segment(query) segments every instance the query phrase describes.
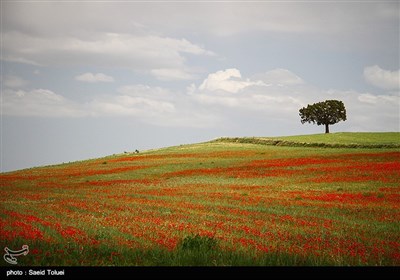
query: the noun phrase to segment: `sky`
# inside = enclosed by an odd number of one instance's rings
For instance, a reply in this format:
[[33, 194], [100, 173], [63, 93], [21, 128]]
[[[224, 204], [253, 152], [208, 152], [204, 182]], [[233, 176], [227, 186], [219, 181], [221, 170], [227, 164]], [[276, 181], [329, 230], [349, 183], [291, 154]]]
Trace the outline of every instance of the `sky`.
[[400, 1], [105, 1], [5, 1], [1, 0], [1, 172], [99, 157], [127, 152], [202, 142], [225, 136], [278, 136], [323, 133], [324, 127], [300, 122], [299, 109], [310, 104], [330, 99], [343, 100], [347, 111], [347, 121], [338, 123], [330, 127], [331, 132], [400, 131], [399, 33], [400, 17]]

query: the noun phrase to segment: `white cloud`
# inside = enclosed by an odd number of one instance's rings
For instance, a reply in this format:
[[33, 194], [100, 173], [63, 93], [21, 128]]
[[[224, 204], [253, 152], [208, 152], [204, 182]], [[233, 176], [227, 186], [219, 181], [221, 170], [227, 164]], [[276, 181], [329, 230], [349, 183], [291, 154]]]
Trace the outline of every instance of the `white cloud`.
[[144, 85], [132, 85], [119, 88], [117, 95], [104, 96], [96, 99], [89, 103], [92, 113], [97, 116], [106, 115], [137, 116], [145, 118], [161, 114], [167, 115], [176, 111], [173, 103], [171, 99], [171, 95], [169, 91], [159, 87], [152, 87]]
[[[138, 3], [134, 1], [130, 3], [119, 3], [105, 2], [93, 4], [88, 2], [55, 4], [51, 3], [15, 3], [11, 2], [4, 3], [5, 14], [13, 15], [5, 18], [7, 25], [12, 26], [22, 26], [26, 29], [30, 28], [40, 34], [57, 34], [63, 30], [83, 33], [88, 30], [101, 30], [108, 29], [112, 31], [121, 30], [128, 32], [133, 30], [138, 33], [149, 28], [160, 30], [186, 30], [224, 35], [228, 35], [246, 32], [253, 30], [265, 30], [273, 32], [322, 33], [342, 32], [351, 33], [365, 24], [384, 23], [389, 20], [398, 20], [398, 3], [381, 1], [360, 5], [360, 3], [350, 3], [340, 1], [319, 3], [319, 1], [297, 1], [283, 2], [260, 1], [250, 3], [246, 1], [235, 1], [236, 3], [219, 2], [210, 4], [207, 0], [203, 3], [158, 3]], [[49, 16], [43, 18], [44, 14]], [[48, 24], [50, 20], [52, 24]]]
[[38, 66], [44, 66], [39, 63], [35, 61], [28, 59], [25, 58], [21, 56], [9, 54], [5, 52], [3, 55], [2, 59], [5, 61], [7, 61], [19, 63], [31, 65]]
[[115, 81], [113, 77], [106, 75], [102, 73], [97, 73], [95, 74], [88, 72], [75, 77], [75, 79], [79, 81], [92, 83], [103, 82], [113, 82]]
[[138, 97], [130, 96], [121, 96], [111, 97], [95, 100], [90, 103], [91, 108], [94, 116], [141, 116], [139, 117], [144, 118], [158, 114], [169, 113], [173, 113], [175, 110], [174, 104], [169, 102], [161, 101], [149, 98]]
[[298, 76], [286, 69], [282, 69], [278, 68], [261, 74], [254, 75], [252, 78], [253, 80], [255, 79], [260, 80], [266, 83], [267, 84], [281, 86], [288, 86], [304, 84], [304, 81]]
[[154, 69], [150, 71], [152, 75], [156, 77], [159, 80], [165, 81], [186, 80], [192, 80], [196, 78], [196, 76], [187, 72], [182, 69], [176, 68], [175, 69], [171, 68], [164, 68], [160, 69]]
[[[217, 88], [219, 90], [210, 90], [204, 82], [197, 88], [193, 83], [187, 90], [195, 101], [226, 116], [231, 116], [231, 119], [226, 119], [224, 123], [245, 121], [249, 124], [254, 125], [254, 119], [260, 118], [280, 123], [290, 123], [295, 124], [299, 123], [298, 112], [300, 108], [313, 103], [330, 99], [342, 100], [347, 108], [348, 120], [343, 127], [348, 127], [351, 132], [352, 128], [364, 131], [397, 131], [399, 127], [399, 96], [395, 94], [377, 95], [370, 93], [363, 93], [355, 91], [327, 90], [320, 89], [308, 84], [298, 76], [286, 69], [277, 69], [253, 76], [257, 80], [242, 78], [239, 71], [235, 69], [235, 71], [219, 71], [208, 76], [214, 77], [214, 74], [221, 79], [212, 79], [216, 84], [211, 89]], [[228, 80], [235, 78], [235, 84], [243, 85], [238, 91], [234, 91], [228, 86], [223, 85]], [[218, 85], [218, 81], [222, 83], [222, 87]]]
[[75, 117], [133, 117], [137, 120], [158, 126], [177, 127], [211, 127], [217, 124], [219, 118], [205, 109], [196, 106], [187, 95], [176, 92], [172, 92], [166, 89], [159, 87], [153, 87], [138, 84], [140, 85], [129, 85], [118, 88], [117, 92], [113, 94], [98, 96], [84, 103], [75, 102], [47, 89], [37, 89], [29, 91], [6, 89], [3, 94], [2, 114], [11, 116], [56, 117], [64, 117], [68, 118]]
[[[141, 71], [149, 71], [153, 70], [152, 74], [162, 79], [188, 79], [192, 77], [188, 72], [184, 55], [186, 54], [206, 56], [215, 55], [211, 52], [185, 39], [178, 39], [153, 35], [137, 35], [125, 33], [94, 33], [90, 36], [81, 38], [76, 36], [39, 37], [19, 32], [7, 32], [3, 34], [3, 52], [5, 60], [20, 62], [28, 62], [31, 64], [48, 66], [85, 65], [123, 68]], [[167, 69], [172, 69], [168, 74]]]
[[378, 97], [374, 95], [370, 94], [361, 94], [358, 96], [358, 100], [361, 102], [371, 104], [376, 104], [376, 103], [378, 99]]
[[2, 77], [2, 82], [5, 87], [12, 88], [21, 88], [25, 87], [28, 83], [29, 82], [25, 80], [20, 77], [13, 75], [7, 75], [4, 77]]
[[376, 65], [372, 66], [366, 67], [364, 69], [364, 77], [367, 82], [377, 87], [384, 89], [399, 89], [400, 87], [400, 70], [394, 71], [385, 70]]
[[119, 94], [124, 95], [152, 98], [162, 100], [170, 100], [172, 96], [172, 92], [167, 89], [160, 87], [154, 87], [146, 85], [140, 84], [137, 84], [133, 85], [126, 85], [118, 88], [117, 91]]
[[346, 107], [348, 120], [346, 121], [349, 131], [399, 131], [400, 127], [400, 95], [396, 94], [390, 94], [376, 95], [369, 93], [361, 93], [354, 91], [332, 91], [334, 96], [343, 101]]
[[[192, 95], [195, 100], [204, 106], [221, 106], [233, 109], [239, 109], [247, 111], [249, 115], [254, 114], [261, 114], [271, 116], [280, 116], [284, 118], [289, 116], [285, 113], [293, 114], [313, 95], [317, 95], [317, 90], [308, 85], [305, 91], [306, 86], [302, 79], [288, 70], [284, 69], [276, 69], [263, 73], [255, 75], [251, 79], [243, 77], [238, 69], [228, 69], [210, 74], [197, 89], [194, 84], [188, 88], [188, 92]], [[298, 92], [307, 93], [308, 97], [304, 96]]]
[[264, 85], [264, 83], [260, 81], [256, 81], [244, 80], [241, 79], [241, 74], [239, 70], [234, 68], [230, 68], [232, 69], [227, 69], [223, 71], [219, 71], [208, 75], [208, 76], [199, 87], [199, 90], [215, 91], [220, 90], [232, 93], [236, 93], [245, 88], [249, 86], [256, 85]]
[[154, 87], [138, 84], [140, 85], [129, 85], [121, 87], [117, 90], [118, 94], [113, 96], [105, 96], [92, 101], [89, 105], [94, 116], [131, 116], [146, 123], [152, 124], [157, 126], [176, 127], [193, 127], [197, 128], [206, 127], [213, 127], [219, 122], [220, 117], [204, 108], [200, 107], [193, 101], [191, 97], [183, 93], [175, 92], [159, 87]]
[[87, 115], [85, 111], [81, 107], [83, 106], [68, 100], [62, 96], [57, 94], [50, 90], [44, 89], [37, 89], [29, 91], [5, 89], [3, 93], [2, 113], [5, 115], [18, 116], [33, 116], [56, 117], [81, 117]]
[[386, 103], [387, 104], [397, 104], [399, 107], [400, 109], [399, 96], [393, 95], [373, 95], [368, 93], [358, 94], [358, 100], [361, 102], [369, 104], [376, 104], [380, 103], [382, 104]]
[[23, 116], [67, 117], [81, 117], [90, 116], [94, 117], [101, 116], [134, 116], [139, 117], [145, 120], [149, 118], [161, 115], [165, 117], [175, 112], [175, 105], [170, 101], [164, 99], [170, 98], [168, 91], [158, 88], [153, 88], [141, 85], [123, 87], [119, 90], [119, 94], [115, 95], [100, 96], [86, 103], [78, 103], [68, 99], [50, 90], [44, 89], [37, 89], [29, 91], [15, 90], [5, 90], [3, 96], [2, 112], [4, 115]]
[[[243, 77], [238, 69], [230, 69], [209, 74], [205, 81], [213, 81], [210, 86], [204, 82], [197, 86], [193, 84], [187, 88], [187, 92], [172, 91], [161, 87], [153, 87], [146, 85], [128, 85], [118, 88], [115, 93], [96, 97], [84, 103], [72, 101], [50, 90], [42, 89], [27, 91], [8, 89], [4, 90], [2, 107], [4, 115], [23, 116], [70, 117], [84, 117], [115, 116], [132, 117], [140, 121], [158, 126], [224, 128], [237, 126], [241, 129], [249, 129], [274, 124], [279, 130], [282, 125], [310, 133], [321, 131], [313, 125], [301, 125], [299, 120], [298, 111], [302, 106], [329, 99], [343, 100], [347, 110], [348, 120], [343, 124], [335, 126], [350, 131], [399, 131], [399, 118], [400, 96], [396, 94], [383, 94], [379, 95], [365, 92], [320, 89], [306, 83], [301, 78], [291, 79], [298, 76], [288, 70], [281, 69], [277, 71], [273, 70], [256, 76], [267, 76], [269, 84], [255, 80]], [[275, 75], [277, 72], [286, 75]], [[292, 77], [287, 79], [282, 77]], [[298, 83], [294, 81], [303, 81]]]

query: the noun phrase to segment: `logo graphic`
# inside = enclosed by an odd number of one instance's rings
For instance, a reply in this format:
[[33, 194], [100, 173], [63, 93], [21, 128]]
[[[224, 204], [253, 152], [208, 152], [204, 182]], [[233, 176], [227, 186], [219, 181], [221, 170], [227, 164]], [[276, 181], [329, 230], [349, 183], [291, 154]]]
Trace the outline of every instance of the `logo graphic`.
[[17, 264], [17, 259], [15, 258], [16, 256], [25, 255], [25, 256], [29, 253], [29, 249], [28, 245], [23, 245], [21, 250], [17, 250], [17, 251], [12, 250], [7, 247], [4, 248], [5, 252], [6, 252], [4, 255], [4, 260], [10, 264], [14, 264], [13, 265]]

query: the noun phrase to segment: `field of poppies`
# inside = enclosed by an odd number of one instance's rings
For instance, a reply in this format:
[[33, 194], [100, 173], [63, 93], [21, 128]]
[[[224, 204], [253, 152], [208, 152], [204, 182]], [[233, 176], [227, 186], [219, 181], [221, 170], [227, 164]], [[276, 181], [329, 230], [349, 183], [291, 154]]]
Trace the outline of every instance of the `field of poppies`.
[[[18, 265], [65, 265], [69, 266], [94, 265], [104, 266], [115, 265], [129, 266], [142, 265], [206, 265], [213, 266], [236, 265], [349, 265], [400, 266], [400, 148], [335, 148], [278, 146], [218, 141], [206, 143], [179, 146], [133, 154], [128, 153], [79, 162], [35, 168], [0, 174], [0, 247], [19, 251], [23, 245], [29, 245], [29, 254], [18, 257]], [[3, 259], [0, 266], [9, 265]]]

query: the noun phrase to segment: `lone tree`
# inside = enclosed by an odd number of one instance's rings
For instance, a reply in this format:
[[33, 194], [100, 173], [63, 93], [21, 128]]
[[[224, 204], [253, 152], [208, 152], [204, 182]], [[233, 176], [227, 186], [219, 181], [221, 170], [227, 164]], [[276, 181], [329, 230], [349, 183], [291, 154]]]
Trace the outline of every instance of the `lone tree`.
[[332, 125], [340, 121], [346, 121], [346, 110], [344, 105], [342, 101], [336, 100], [325, 100], [327, 101], [315, 103], [306, 107], [304, 107], [299, 110], [299, 114], [301, 118], [301, 123], [303, 124], [307, 122], [312, 123], [319, 125], [325, 125], [325, 133], [329, 133], [329, 125]]

